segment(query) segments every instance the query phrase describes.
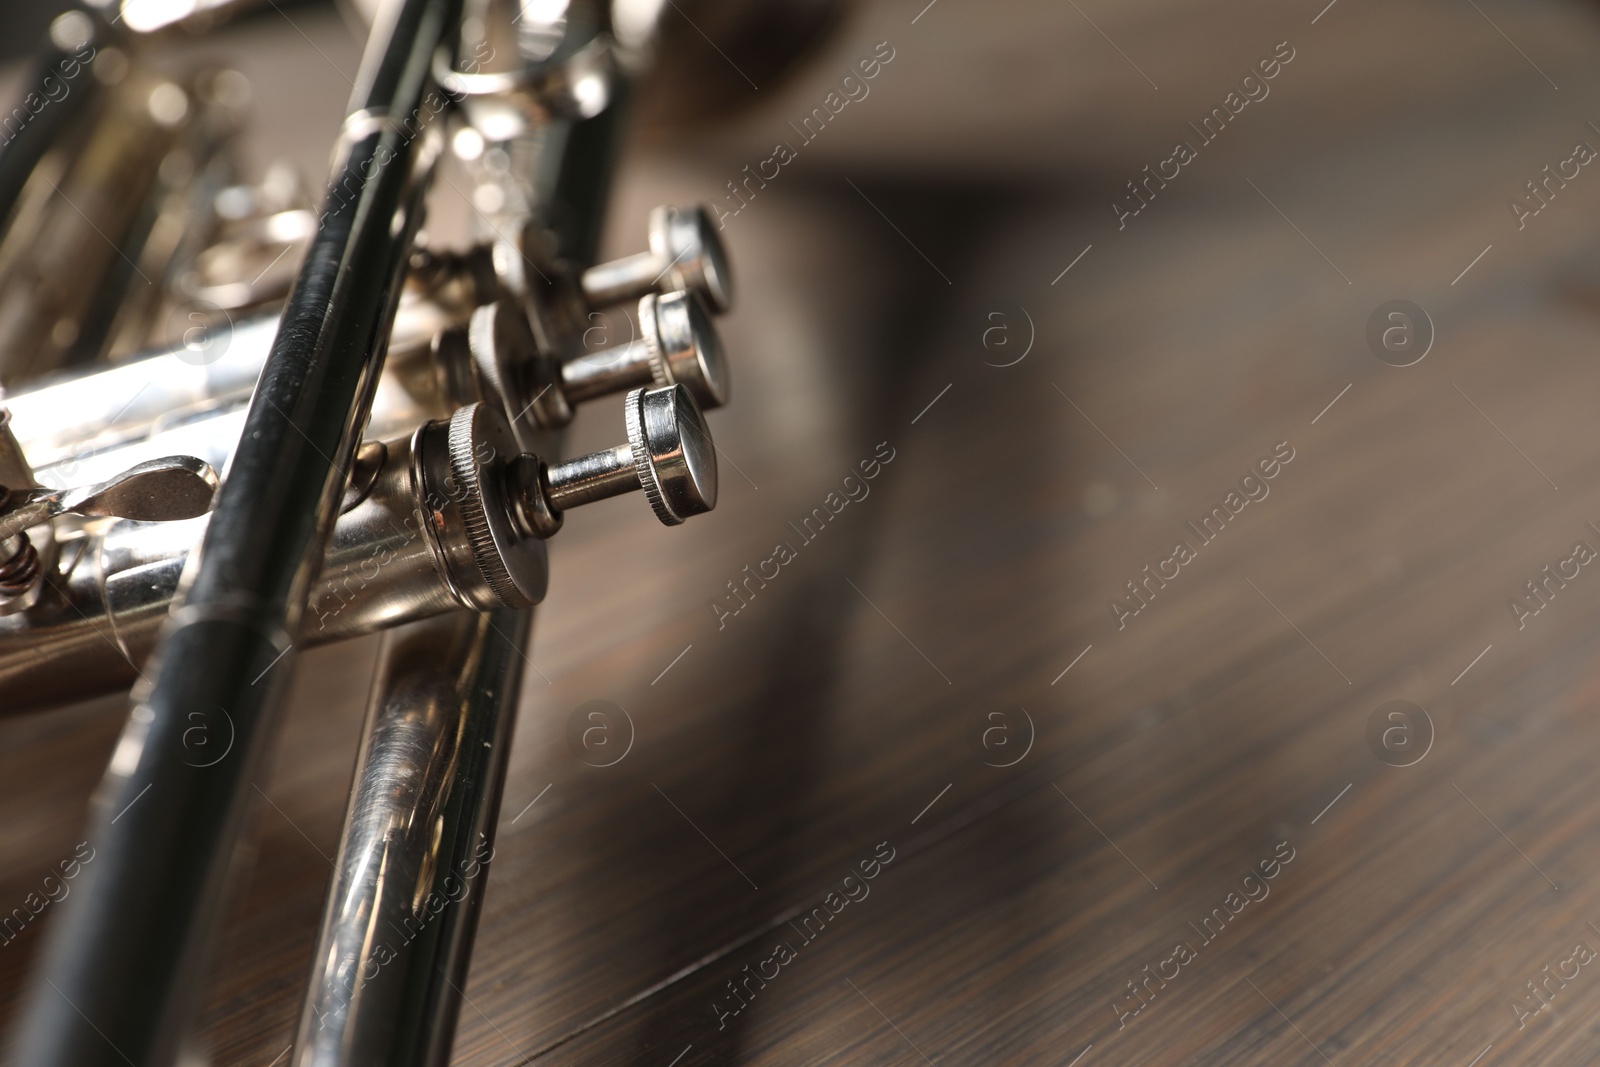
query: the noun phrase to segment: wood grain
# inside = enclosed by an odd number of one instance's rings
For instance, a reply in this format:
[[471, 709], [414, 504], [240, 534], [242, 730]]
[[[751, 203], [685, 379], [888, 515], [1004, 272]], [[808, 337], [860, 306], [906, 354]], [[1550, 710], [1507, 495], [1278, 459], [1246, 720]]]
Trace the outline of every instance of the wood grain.
[[[1581, 539], [1600, 547], [1600, 447], [1596, 435], [1600, 178], [1583, 171], [1520, 231], [1505, 202], [1591, 131], [1600, 31], [1586, 8], [1444, 9], [1426, 4], [1303, 6], [1080, 5], [1116, 46], [1069, 6], [940, 3], [864, 7], [811, 75], [671, 154], [658, 146], [628, 158], [608, 245], [629, 252], [651, 203], [714, 198], [877, 40], [899, 49], [872, 89], [727, 225], [741, 292], [724, 332], [738, 375], [733, 406], [712, 416], [724, 460], [718, 512], [665, 532], [632, 500], [576, 513], [552, 547], [554, 583], [541, 615], [456, 1061], [465, 1064], [1439, 1064], [1586, 1064], [1600, 1030], [1600, 971], [1585, 966], [1519, 1027], [1528, 982], [1600, 938], [1599, 795], [1600, 579], [1585, 569], [1520, 630], [1506, 602]], [[309, 654], [260, 812], [258, 850], [219, 955], [206, 1027], [216, 1063], [265, 1066], [288, 1045], [343, 805], [373, 645]], [[121, 715], [110, 703], [0, 726], [0, 900], [21, 898], [71, 844]], [[1120, 231], [1108, 203], [1256, 58], [1286, 38], [1299, 50], [1266, 98]], [[1124, 628], [1108, 606], [1281, 441], [1295, 459]], [[1399, 297], [1424, 306], [1438, 333], [1428, 357], [1406, 369], [1378, 362], [1363, 337], [1372, 310]], [[582, 765], [566, 746], [567, 717], [587, 699], [617, 701], [636, 728], [629, 756], [608, 769]], [[1365, 739], [1370, 715], [1389, 699], [1413, 700], [1432, 718], [1433, 747], [1409, 768], [1381, 763]], [[883, 441], [896, 457], [810, 544], [792, 529]], [[788, 921], [817, 906], [883, 841], [896, 857], [809, 942]], [[798, 553], [722, 630], [709, 604], [783, 540]], [[1211, 942], [1198, 929], [1284, 841], [1294, 856]], [[721, 1029], [714, 1006], [782, 940], [797, 952]], [[37, 932], [0, 950], [0, 1005], [10, 1017]], [[1131, 988], [1183, 943], [1194, 956], [1130, 1015]], [[1025, 360], [983, 342], [998, 321], [1021, 346], [1026, 310], [1037, 336]], [[573, 447], [613, 444], [610, 413], [587, 411]], [[1152, 91], [1114, 50], [1120, 46], [1162, 87]]]

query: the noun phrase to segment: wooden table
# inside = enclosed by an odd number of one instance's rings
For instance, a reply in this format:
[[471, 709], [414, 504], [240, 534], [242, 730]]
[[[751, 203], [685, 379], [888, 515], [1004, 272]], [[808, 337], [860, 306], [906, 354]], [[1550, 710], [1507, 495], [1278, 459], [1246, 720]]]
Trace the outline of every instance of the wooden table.
[[[649, 204], [717, 197], [882, 40], [896, 56], [726, 227], [742, 290], [724, 331], [738, 374], [734, 406], [712, 417], [724, 459], [718, 512], [665, 532], [632, 500], [577, 513], [553, 545], [554, 584], [540, 619], [456, 1059], [464, 1064], [1440, 1064], [1588, 1064], [1600, 1024], [1600, 776], [1600, 571], [1572, 562], [1576, 541], [1599, 551], [1600, 176], [1584, 165], [1521, 230], [1507, 201], [1600, 134], [1600, 26], [1580, 8], [1239, 2], [1203, 12], [1174, 4], [975, 5], [945, 0], [865, 8], [801, 82], [758, 90], [736, 123], [631, 154], [608, 244], [632, 251]], [[206, 1017], [216, 1064], [268, 1066], [290, 1041], [343, 806], [376, 641], [307, 654], [261, 809], [253, 872], [233, 908]], [[123, 711], [110, 702], [0, 726], [0, 902], [21, 900], [71, 847]], [[1110, 204], [1285, 39], [1295, 58], [1122, 229]], [[582, 763], [567, 742], [569, 719], [590, 699], [619, 704], [633, 725], [631, 747], [610, 767]], [[1388, 300], [1422, 307], [1435, 336], [1420, 363], [1392, 367], [1368, 347], [1368, 318]], [[8, 1017], [40, 935], [31, 928], [0, 952], [0, 997]], [[295, 16], [336, 66], [355, 54], [335, 20]], [[264, 90], [265, 154], [291, 143], [277, 88]], [[616, 419], [589, 411], [573, 447], [612, 444]], [[315, 55], [294, 92], [343, 97]], [[270, 46], [305, 60], [306, 42], [284, 27]], [[1216, 506], [1228, 521], [1210, 541], [1195, 531]], [[870, 482], [846, 476], [891, 451]], [[1273, 478], [1245, 478], [1277, 452]]]

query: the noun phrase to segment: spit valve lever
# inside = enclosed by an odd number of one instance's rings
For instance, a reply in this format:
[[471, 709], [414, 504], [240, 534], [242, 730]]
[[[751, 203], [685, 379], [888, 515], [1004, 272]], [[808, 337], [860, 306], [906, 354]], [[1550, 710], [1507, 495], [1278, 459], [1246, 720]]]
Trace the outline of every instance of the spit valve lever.
[[0, 542], [60, 515], [69, 513], [86, 517], [116, 517], [144, 521], [171, 521], [196, 517], [209, 511], [218, 486], [218, 478], [209, 464], [192, 456], [174, 456], [145, 461], [103, 482], [80, 487], [58, 490], [35, 487], [9, 493], [0, 516]]

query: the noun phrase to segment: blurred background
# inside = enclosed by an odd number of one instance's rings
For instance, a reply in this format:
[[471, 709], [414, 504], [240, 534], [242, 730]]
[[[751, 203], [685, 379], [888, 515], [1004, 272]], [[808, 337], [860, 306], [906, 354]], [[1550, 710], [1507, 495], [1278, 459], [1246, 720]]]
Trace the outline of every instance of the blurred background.
[[[1449, 1064], [1587, 1064], [1600, 1029], [1600, 976], [1573, 962], [1576, 944], [1600, 951], [1600, 577], [1529, 588], [1583, 543], [1599, 548], [1600, 174], [1600, 11], [1579, 2], [1236, 0], [1218, 4], [913, 0], [755, 8], [672, 2], [660, 62], [628, 136], [602, 252], [636, 251], [652, 205], [701, 202], [716, 209], [741, 291], [721, 330], [735, 366], [734, 402], [711, 417], [723, 463], [717, 512], [667, 532], [637, 505], [585, 508], [551, 544], [552, 590], [540, 613], [456, 1058], [458, 1064]], [[344, 807], [377, 639], [307, 653], [259, 808], [253, 865], [232, 906], [205, 1016], [212, 1063], [271, 1067], [290, 1045]], [[285, 161], [318, 189], [360, 56], [360, 10], [279, 0], [177, 50], [218, 60], [249, 78], [247, 171]], [[24, 897], [74, 842], [126, 710], [122, 698], [0, 723], [0, 903]], [[20, 93], [25, 57], [57, 8], [13, 0], [0, 15], [0, 101]], [[574, 714], [595, 699], [624, 709], [619, 758], [599, 767], [568, 740]], [[0, 1022], [9, 1026], [41, 938], [35, 927], [0, 948]], [[430, 204], [429, 234], [465, 233], [474, 208], [446, 184]], [[760, 588], [731, 586], [783, 543], [796, 557]], [[614, 444], [615, 421], [585, 412], [572, 451]], [[877, 856], [867, 895], [836, 905], [844, 878]], [[877, 475], [845, 504], [846, 477], [876, 458]], [[819, 905], [836, 914], [818, 936], [794, 925]], [[813, 540], [797, 528], [818, 507], [833, 515]], [[779, 176], [744, 184], [770, 158]], [[771, 978], [776, 944], [795, 950]]]

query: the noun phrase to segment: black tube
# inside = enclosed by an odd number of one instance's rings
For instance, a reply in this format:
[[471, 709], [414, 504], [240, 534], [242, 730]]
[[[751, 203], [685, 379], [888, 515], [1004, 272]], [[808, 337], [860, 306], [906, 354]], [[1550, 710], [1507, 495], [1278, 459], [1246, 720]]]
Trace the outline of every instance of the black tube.
[[376, 386], [425, 183], [415, 180], [418, 132], [434, 109], [424, 99], [432, 53], [457, 14], [458, 0], [403, 0], [389, 26], [375, 30], [368, 48], [319, 230], [299, 276], [180, 605], [170, 619], [93, 807], [88, 839], [96, 852], [54, 925], [23, 1019], [14, 1061], [34, 1067], [167, 1067], [177, 1060], [199, 999], [209, 939], [219, 922], [228, 873], [294, 663], [292, 644], [335, 517], [339, 494]]
[[612, 88], [612, 102], [599, 115], [572, 123], [551, 200], [563, 209], [554, 219], [561, 255], [577, 263], [592, 264], [597, 255], [622, 134], [628, 112], [633, 87], [625, 74], [618, 72]]

